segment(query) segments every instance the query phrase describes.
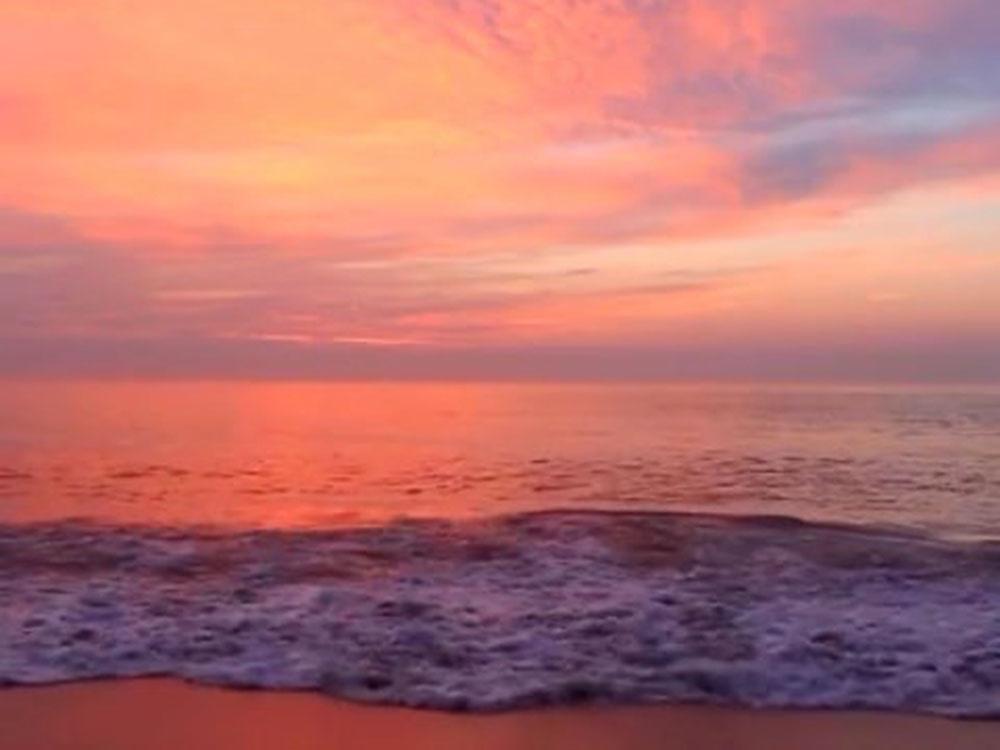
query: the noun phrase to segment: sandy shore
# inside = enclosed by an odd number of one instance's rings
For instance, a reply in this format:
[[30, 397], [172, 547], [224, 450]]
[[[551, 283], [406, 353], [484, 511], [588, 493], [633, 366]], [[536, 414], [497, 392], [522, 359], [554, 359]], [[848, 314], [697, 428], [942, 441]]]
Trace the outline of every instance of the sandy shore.
[[844, 712], [762, 712], [691, 707], [579, 708], [528, 711], [488, 715], [452, 714], [355, 705], [310, 694], [234, 691], [193, 686], [170, 680], [133, 680], [0, 690], [0, 748], [6, 750], [283, 750], [405, 748], [409, 750], [538, 750], [554, 748], [593, 749], [773, 750], [783, 748], [806, 748], [810, 750], [977, 749], [1000, 746], [1000, 723], [955, 721], [932, 718]]

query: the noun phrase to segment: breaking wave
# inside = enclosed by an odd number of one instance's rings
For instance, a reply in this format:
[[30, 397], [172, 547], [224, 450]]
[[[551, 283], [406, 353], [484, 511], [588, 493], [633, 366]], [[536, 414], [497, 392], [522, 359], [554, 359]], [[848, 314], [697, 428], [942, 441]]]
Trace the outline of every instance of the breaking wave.
[[808, 523], [788, 518], [554, 511], [474, 521], [403, 521], [376, 527], [319, 531], [112, 527], [79, 522], [0, 526], [0, 683], [31, 684], [116, 676], [165, 675], [231, 686], [315, 690], [351, 699], [447, 709], [487, 710], [588, 701], [625, 702], [686, 701], [777, 707], [877, 708], [975, 716], [1000, 714], [1000, 543], [946, 541], [913, 533]]

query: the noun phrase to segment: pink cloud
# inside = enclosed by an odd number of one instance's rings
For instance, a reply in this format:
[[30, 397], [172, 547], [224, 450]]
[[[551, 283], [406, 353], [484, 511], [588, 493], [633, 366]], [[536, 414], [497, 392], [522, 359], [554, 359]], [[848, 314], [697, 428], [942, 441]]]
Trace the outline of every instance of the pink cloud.
[[[766, 241], [821, 254], [856, 215], [886, 213], [900, 196], [936, 190], [955, 216], [995, 195], [1000, 167], [1000, 70], [995, 48], [1000, 16], [992, 1], [730, 0], [435, 0], [423, 3], [303, 0], [149, 4], [88, 0], [51, 6], [13, 0], [0, 13], [0, 159], [5, 166], [0, 215], [0, 336], [184, 337], [283, 336], [299, 341], [499, 343], [535, 339], [561, 342], [727, 335], [726, 312], [745, 288], [769, 299], [792, 281], [778, 273], [761, 288], [739, 269], [779, 266]], [[696, 269], [719, 281], [671, 292], [652, 280]], [[795, 325], [793, 307], [778, 307], [756, 320], [761, 329]], [[891, 292], [916, 301], [931, 268]], [[898, 242], [917, 247], [919, 232], [896, 228]], [[931, 315], [956, 328], [940, 298]], [[864, 255], [839, 261], [854, 269], [865, 269]], [[1000, 319], [993, 309], [980, 309], [982, 320]], [[969, 241], [954, 228], [954, 246]]]

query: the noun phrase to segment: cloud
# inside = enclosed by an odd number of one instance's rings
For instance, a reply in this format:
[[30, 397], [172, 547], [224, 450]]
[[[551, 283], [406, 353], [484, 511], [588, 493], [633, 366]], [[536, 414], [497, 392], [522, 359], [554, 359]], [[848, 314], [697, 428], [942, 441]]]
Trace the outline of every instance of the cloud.
[[806, 188], [819, 164], [869, 151], [871, 122], [893, 122], [894, 137], [921, 130], [932, 112], [971, 112], [979, 101], [982, 124], [996, 126], [997, 60], [991, 49], [1000, 20], [991, 5], [980, 0], [869, 3], [786, 0], [539, 2], [496, 0], [372, 4], [297, 0], [278, 9], [267, 3], [174, 4], [169, 9], [86, 1], [70, 12], [42, 13], [27, 3], [12, 3], [3, 13], [9, 69], [21, 72], [2, 81], [15, 115], [0, 124], [0, 148], [9, 174], [0, 201], [31, 211], [71, 216], [81, 231], [99, 239], [143, 247], [218, 248], [222, 232], [284, 247], [327, 241], [327, 252], [350, 252], [352, 237], [370, 250], [368, 237], [393, 236], [396, 250], [496, 252], [499, 244], [547, 244], [599, 232], [602, 217], [634, 213], [632, 237], [656, 232], [641, 216], [653, 193], [675, 214], [700, 212], [723, 224], [732, 206], [722, 200], [766, 153], [788, 148], [789, 123], [808, 121], [814, 133], [831, 132], [830, 155], [811, 154], [797, 183]]
[[[943, 263], [961, 245], [986, 253], [1000, 187], [1000, 58], [994, 53], [1000, 18], [992, 0], [431, 0], [422, 3], [308, 0], [150, 3], [87, 0], [45, 8], [27, 0], [10, 0], [0, 11], [0, 160], [4, 165], [0, 219], [0, 335], [7, 337], [141, 339], [352, 341], [476, 345], [689, 340], [695, 337], [760, 337], [799, 325], [789, 275], [759, 272], [848, 243], [865, 251], [842, 262], [858, 270], [880, 261], [886, 242], [920, 251], [926, 205], [937, 204], [949, 226], [936, 251]], [[773, 308], [755, 319], [756, 333], [736, 323], [753, 305], [750, 288]], [[933, 273], [884, 286], [914, 301]], [[934, 195], [902, 221], [897, 205], [915, 195]], [[958, 330], [944, 300], [927, 321]], [[795, 284], [822, 296], [819, 279], [795, 275]], [[975, 320], [1000, 320], [986, 301]], [[858, 315], [843, 301], [842, 319]]]

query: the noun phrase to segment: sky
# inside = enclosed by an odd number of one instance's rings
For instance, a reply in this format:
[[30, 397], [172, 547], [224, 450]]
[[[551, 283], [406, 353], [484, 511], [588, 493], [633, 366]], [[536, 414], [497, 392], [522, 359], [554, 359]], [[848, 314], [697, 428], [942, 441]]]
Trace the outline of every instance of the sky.
[[1000, 7], [995, 0], [186, 0], [4, 0], [0, 16], [0, 374], [177, 377], [676, 377], [809, 379], [1000, 380]]

